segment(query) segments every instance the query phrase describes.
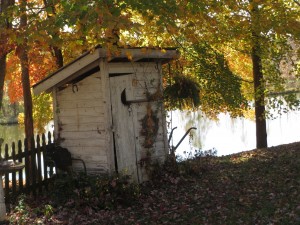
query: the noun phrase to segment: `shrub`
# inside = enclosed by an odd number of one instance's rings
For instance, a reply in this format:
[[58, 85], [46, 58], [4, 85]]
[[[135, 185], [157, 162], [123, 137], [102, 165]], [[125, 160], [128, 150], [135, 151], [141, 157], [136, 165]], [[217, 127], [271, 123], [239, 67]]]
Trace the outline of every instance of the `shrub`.
[[100, 176], [92, 175], [86, 176], [88, 175], [78, 174], [80, 175], [73, 176], [59, 177], [55, 180], [52, 194], [55, 201], [60, 204], [66, 204], [73, 207], [79, 207], [82, 205], [89, 205], [94, 208], [96, 207], [101, 209], [110, 208], [114, 208], [120, 205], [130, 205], [138, 199], [140, 192], [139, 185], [130, 181], [130, 177], [125, 175], [115, 175], [111, 176], [105, 175]]
[[200, 150], [196, 150], [194, 154], [188, 154], [187, 158], [178, 160], [178, 169], [180, 174], [185, 175], [195, 176], [199, 176], [205, 172], [210, 170], [212, 168], [213, 160], [217, 154], [217, 150], [215, 149], [209, 149], [211, 150], [204, 151]]

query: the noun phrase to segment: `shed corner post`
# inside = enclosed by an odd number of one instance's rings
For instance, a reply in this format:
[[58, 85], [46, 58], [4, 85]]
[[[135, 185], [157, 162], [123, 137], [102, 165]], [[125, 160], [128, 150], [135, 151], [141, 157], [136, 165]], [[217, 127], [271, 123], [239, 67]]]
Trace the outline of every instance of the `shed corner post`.
[[58, 140], [59, 136], [59, 129], [60, 131], [58, 119], [60, 118], [58, 116], [59, 108], [57, 96], [57, 88], [53, 87], [52, 90], [53, 106], [53, 111], [54, 127], [54, 139], [55, 141]]
[[100, 57], [99, 60], [100, 73], [102, 84], [103, 97], [104, 111], [105, 125], [104, 123], [105, 133], [105, 145], [107, 157], [108, 168], [109, 174], [113, 174], [111, 173], [115, 170], [114, 161], [114, 147], [112, 129], [113, 124], [112, 124], [111, 103], [110, 89], [109, 74], [109, 67], [107, 59], [108, 58]]
[[[162, 124], [163, 134], [163, 139], [165, 155], [164, 159], [164, 161], [169, 153], [168, 135], [167, 120], [167, 112], [164, 106], [164, 102], [162, 102], [161, 105]], [[162, 65], [163, 64], [159, 63], [158, 68], [159, 68], [160, 84], [161, 91], [163, 91], [163, 80]]]

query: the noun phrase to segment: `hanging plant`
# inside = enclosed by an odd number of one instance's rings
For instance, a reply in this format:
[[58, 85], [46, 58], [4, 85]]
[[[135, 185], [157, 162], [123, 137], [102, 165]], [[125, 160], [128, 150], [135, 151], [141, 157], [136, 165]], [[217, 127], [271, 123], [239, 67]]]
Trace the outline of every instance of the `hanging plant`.
[[186, 107], [184, 106], [194, 107], [198, 107], [200, 104], [200, 97], [199, 95], [200, 91], [200, 87], [198, 83], [193, 79], [187, 76], [179, 75], [177, 75], [173, 77], [173, 82], [169, 85], [167, 85], [164, 91], [164, 96], [166, 100], [167, 104], [167, 108], [177, 108], [182, 109]]

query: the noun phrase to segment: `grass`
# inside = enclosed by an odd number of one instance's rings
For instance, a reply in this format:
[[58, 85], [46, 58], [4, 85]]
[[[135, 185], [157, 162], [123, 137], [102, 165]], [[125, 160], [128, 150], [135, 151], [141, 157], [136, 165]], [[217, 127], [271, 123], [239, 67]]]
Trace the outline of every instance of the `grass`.
[[[154, 181], [146, 183], [140, 186], [140, 191], [136, 198], [130, 198], [130, 204], [115, 204], [111, 207], [103, 207], [106, 203], [96, 204], [101, 197], [101, 191], [85, 199], [73, 195], [66, 200], [59, 203], [48, 196], [34, 201], [26, 197], [8, 217], [12, 224], [21, 224], [17, 222], [23, 220], [22, 224], [136, 224], [229, 224], [280, 224], [290, 224], [295, 225], [300, 224], [300, 142], [266, 149], [260, 149], [222, 157], [203, 156], [183, 161], [178, 164], [178, 173], [166, 173]], [[114, 195], [116, 199], [123, 195], [123, 183], [116, 183], [113, 179], [106, 183], [109, 187], [118, 187], [105, 195]], [[77, 186], [76, 193], [83, 191]], [[83, 190], [94, 191], [84, 186]], [[114, 198], [108, 198], [111, 202]]]

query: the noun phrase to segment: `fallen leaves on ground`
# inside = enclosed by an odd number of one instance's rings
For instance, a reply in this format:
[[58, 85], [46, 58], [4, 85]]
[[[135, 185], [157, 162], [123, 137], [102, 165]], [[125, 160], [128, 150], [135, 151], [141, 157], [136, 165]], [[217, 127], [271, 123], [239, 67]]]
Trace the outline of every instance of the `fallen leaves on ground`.
[[[137, 202], [129, 206], [119, 206], [114, 209], [100, 209], [92, 204], [83, 202], [75, 205], [72, 199], [64, 205], [53, 205], [53, 212], [46, 217], [44, 212], [38, 212], [37, 208], [51, 203], [51, 198], [40, 199], [28, 205], [26, 217], [23, 224], [78, 224], [82, 225], [89, 224], [140, 224], [230, 224], [300, 224], [300, 143], [285, 145], [264, 149], [260, 149], [222, 157], [212, 157], [208, 160], [192, 162], [188, 165], [193, 167], [193, 163], [202, 163], [198, 174], [190, 174], [184, 173], [175, 177], [166, 173], [159, 181], [146, 183], [141, 186], [142, 192]], [[17, 211], [9, 214], [9, 219], [17, 216]], [[209, 170], [203, 170], [206, 166]]]

